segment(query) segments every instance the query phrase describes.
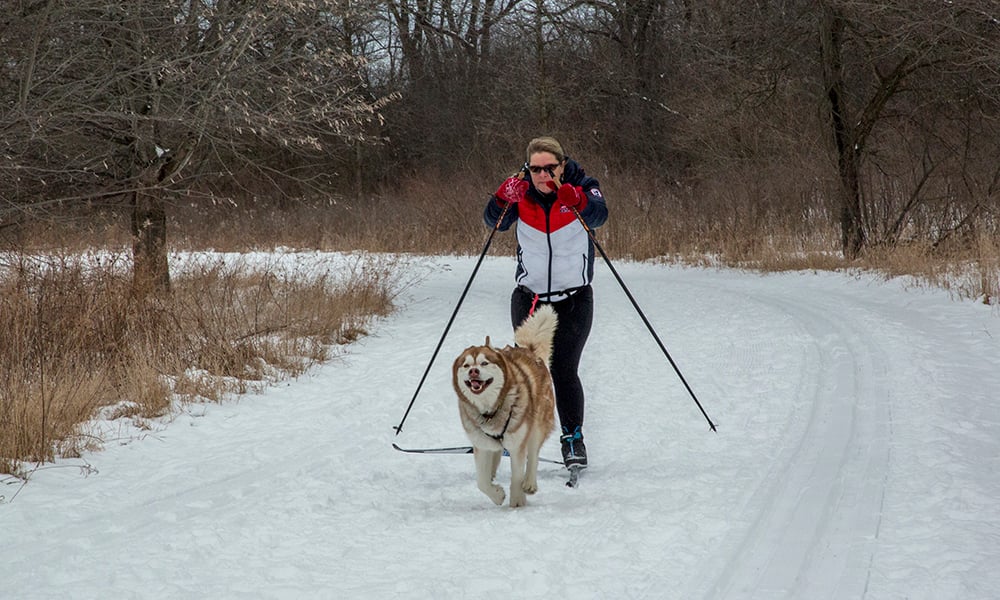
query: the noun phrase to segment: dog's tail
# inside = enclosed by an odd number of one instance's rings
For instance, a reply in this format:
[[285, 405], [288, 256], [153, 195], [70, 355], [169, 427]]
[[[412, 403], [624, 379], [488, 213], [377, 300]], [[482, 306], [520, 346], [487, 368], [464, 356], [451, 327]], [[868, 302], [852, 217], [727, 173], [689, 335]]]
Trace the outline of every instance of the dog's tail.
[[551, 359], [553, 337], [558, 323], [558, 318], [553, 308], [547, 304], [541, 304], [517, 329], [514, 335], [515, 343], [520, 347], [526, 347], [549, 366]]

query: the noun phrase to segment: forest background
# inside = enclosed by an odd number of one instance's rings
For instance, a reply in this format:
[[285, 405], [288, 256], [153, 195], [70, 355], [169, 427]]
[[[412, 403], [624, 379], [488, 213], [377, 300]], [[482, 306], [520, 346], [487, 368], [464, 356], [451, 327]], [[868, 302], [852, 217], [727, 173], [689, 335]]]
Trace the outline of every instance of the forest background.
[[[159, 415], [173, 396], [213, 397], [235, 388], [220, 381], [265, 379], [270, 370], [294, 372], [325, 356], [324, 345], [363, 334], [364, 316], [390, 310], [402, 267], [383, 257], [360, 259], [351, 277], [304, 281], [261, 269], [216, 262], [171, 274], [169, 252], [187, 250], [311, 249], [377, 253], [477, 253], [483, 245], [482, 205], [501, 180], [521, 166], [529, 138], [552, 134], [602, 185], [612, 216], [598, 234], [610, 256], [638, 260], [656, 258], [764, 269], [859, 267], [909, 275], [991, 303], [1000, 290], [1000, 3], [989, 0], [789, 0], [742, 2], [678, 0], [120, 0], [0, 0], [0, 250], [4, 250], [0, 358], [0, 469], [17, 473], [22, 458], [41, 460], [85, 446], [73, 425], [111, 402], [128, 415]], [[504, 235], [498, 251], [510, 251], [514, 241]]]

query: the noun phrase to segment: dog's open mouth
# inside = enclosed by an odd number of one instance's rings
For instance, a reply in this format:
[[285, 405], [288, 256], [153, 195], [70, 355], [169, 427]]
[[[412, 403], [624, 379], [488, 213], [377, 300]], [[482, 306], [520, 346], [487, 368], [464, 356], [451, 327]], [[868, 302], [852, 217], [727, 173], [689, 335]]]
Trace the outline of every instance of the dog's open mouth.
[[473, 379], [469, 379], [465, 381], [466, 386], [475, 394], [479, 394], [485, 390], [494, 380], [491, 378], [487, 380]]

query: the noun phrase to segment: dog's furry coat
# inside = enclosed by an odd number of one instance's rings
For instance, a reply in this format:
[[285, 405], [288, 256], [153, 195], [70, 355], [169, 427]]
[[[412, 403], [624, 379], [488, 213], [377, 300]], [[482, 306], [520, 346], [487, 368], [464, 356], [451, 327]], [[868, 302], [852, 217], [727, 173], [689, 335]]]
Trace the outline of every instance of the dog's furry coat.
[[554, 394], [548, 366], [557, 319], [555, 312], [549, 305], [542, 305], [514, 331], [516, 347], [492, 348], [488, 336], [484, 345], [469, 347], [456, 358], [453, 365], [453, 385], [457, 394], [461, 421], [474, 449], [478, 486], [494, 503], [501, 505], [505, 498], [504, 489], [493, 481], [504, 449], [511, 455], [510, 506], [517, 507], [525, 505], [526, 495], [537, 492], [537, 469], [540, 448], [554, 428]]

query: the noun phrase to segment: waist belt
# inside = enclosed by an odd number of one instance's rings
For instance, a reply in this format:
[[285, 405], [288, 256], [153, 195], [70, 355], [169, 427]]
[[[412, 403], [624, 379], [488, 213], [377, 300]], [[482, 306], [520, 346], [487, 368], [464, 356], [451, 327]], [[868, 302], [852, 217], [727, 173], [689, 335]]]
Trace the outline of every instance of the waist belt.
[[568, 297], [585, 288], [589, 285], [580, 286], [544, 293], [537, 293], [526, 286], [518, 284], [517, 289], [523, 293], [527, 294], [534, 297], [538, 300], [545, 301], [552, 297], [559, 296], [564, 296]]

